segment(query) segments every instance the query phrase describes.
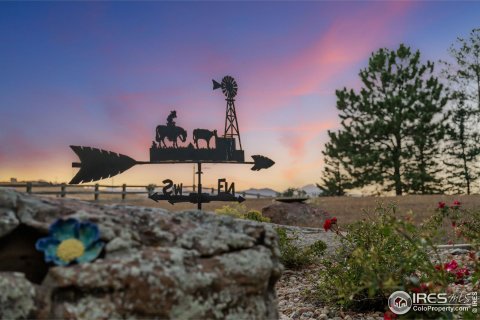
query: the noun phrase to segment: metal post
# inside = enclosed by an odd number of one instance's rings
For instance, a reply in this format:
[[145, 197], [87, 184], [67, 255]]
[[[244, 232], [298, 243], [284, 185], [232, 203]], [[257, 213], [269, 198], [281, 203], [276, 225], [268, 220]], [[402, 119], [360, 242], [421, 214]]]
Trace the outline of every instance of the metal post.
[[201, 198], [202, 191], [201, 174], [202, 176], [201, 162], [199, 162], [197, 163], [198, 169], [197, 173], [198, 177], [198, 189], [197, 206], [198, 210], [200, 210], [202, 209], [202, 205]]
[[26, 187], [26, 192], [30, 194], [31, 192], [32, 194], [32, 184], [31, 182], [27, 182]]
[[66, 195], [66, 185], [67, 184], [63, 183], [61, 185], [61, 196], [63, 199]]
[[122, 201], [126, 199], [126, 186], [127, 188], [126, 184], [123, 184], [122, 187]]
[[95, 184], [94, 195], [94, 200], [97, 201], [98, 201], [99, 195], [99, 184]]
[[194, 193], [196, 189], [195, 182], [195, 165], [193, 165], [193, 191]]

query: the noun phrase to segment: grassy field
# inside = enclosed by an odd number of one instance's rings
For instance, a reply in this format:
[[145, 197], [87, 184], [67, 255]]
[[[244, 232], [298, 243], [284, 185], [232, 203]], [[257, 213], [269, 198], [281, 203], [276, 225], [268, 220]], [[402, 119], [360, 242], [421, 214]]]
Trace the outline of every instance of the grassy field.
[[364, 210], [371, 211], [380, 203], [386, 204], [393, 203], [397, 205], [399, 215], [404, 216], [407, 212], [411, 211], [415, 214], [414, 217], [415, 221], [420, 222], [431, 216], [437, 207], [440, 201], [444, 202], [448, 205], [452, 204], [454, 200], [458, 200], [462, 203], [462, 207], [469, 209], [480, 209], [480, 195], [457, 195], [453, 196], [449, 195], [407, 195], [396, 197], [327, 197], [312, 199], [311, 202], [315, 205], [325, 210], [345, 223], [350, 223], [362, 219]]
[[[398, 214], [402, 216], [410, 211], [414, 212], [416, 221], [420, 222], [431, 215], [437, 207], [439, 201], [446, 202], [448, 206], [455, 200], [459, 200], [464, 208], [480, 208], [480, 195], [460, 195], [456, 196], [438, 195], [409, 195], [397, 197], [328, 197], [312, 198], [308, 202], [338, 218], [339, 222], [344, 223], [349, 223], [360, 220], [364, 217], [363, 211], [373, 210], [379, 202], [384, 204], [395, 203], [398, 209]], [[147, 198], [147, 195], [128, 195], [126, 200], [122, 202], [120, 194], [101, 194], [98, 202], [106, 204], [115, 203], [121, 203], [129, 205], [164, 208], [174, 212], [197, 208], [194, 204], [186, 203], [182, 203], [171, 205], [166, 202], [161, 202], [157, 203]], [[249, 209], [261, 211], [263, 207], [267, 206], [273, 203], [275, 199], [247, 199], [244, 203]], [[205, 211], [212, 211], [225, 205], [232, 204], [227, 202], [213, 202], [202, 205]], [[84, 200], [93, 201], [93, 194], [69, 196]], [[44, 191], [55, 191], [57, 189], [36, 187], [33, 192]], [[22, 188], [18, 191], [25, 191]], [[70, 186], [69, 191], [73, 189]]]

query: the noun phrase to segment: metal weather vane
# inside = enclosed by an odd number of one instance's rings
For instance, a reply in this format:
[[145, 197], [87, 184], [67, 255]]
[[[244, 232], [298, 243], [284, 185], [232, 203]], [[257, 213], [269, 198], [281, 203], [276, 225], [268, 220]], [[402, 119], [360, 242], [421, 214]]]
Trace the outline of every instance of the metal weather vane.
[[[71, 166], [81, 168], [70, 182], [70, 184], [77, 184], [95, 181], [115, 176], [127, 170], [136, 165], [155, 164], [173, 164], [196, 163], [198, 169], [196, 173], [198, 177], [198, 191], [183, 196], [182, 184], [176, 185], [169, 178], [163, 181], [164, 185], [162, 194], [154, 193], [148, 196], [155, 201], [165, 200], [172, 204], [180, 202], [186, 202], [197, 203], [198, 209], [201, 209], [201, 204], [213, 201], [236, 201], [241, 202], [245, 200], [242, 196], [235, 196], [235, 183], [230, 184], [224, 179], [218, 179], [218, 194], [214, 195], [202, 192], [201, 176], [202, 172], [202, 163], [253, 164], [252, 171], [270, 168], [275, 162], [263, 155], [252, 155], [253, 161], [245, 161], [244, 151], [242, 148], [234, 101], [239, 87], [233, 77], [225, 76], [220, 83], [213, 80], [213, 90], [220, 88], [226, 97], [226, 114], [224, 136], [218, 137], [217, 130], [199, 129], [193, 129], [193, 140], [194, 144], [190, 143], [185, 147], [178, 146], [178, 140], [185, 144], [187, 137], [187, 131], [176, 125], [174, 120], [177, 116], [176, 111], [171, 111], [167, 119], [166, 125], [157, 125], [155, 133], [155, 140], [150, 148], [150, 161], [138, 161], [128, 156], [92, 147], [70, 146], [79, 158], [80, 162], [74, 162]], [[200, 148], [199, 143], [201, 139], [205, 141], [207, 148]], [[215, 138], [215, 148], [210, 147], [211, 138]], [[165, 138], [173, 144], [169, 148], [165, 142]], [[238, 139], [239, 150], [236, 147], [236, 139]]]

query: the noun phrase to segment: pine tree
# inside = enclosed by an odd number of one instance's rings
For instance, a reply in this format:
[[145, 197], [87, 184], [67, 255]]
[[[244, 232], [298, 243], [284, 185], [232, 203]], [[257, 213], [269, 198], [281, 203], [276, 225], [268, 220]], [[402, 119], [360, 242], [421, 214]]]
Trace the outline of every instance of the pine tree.
[[[351, 188], [351, 179], [343, 167], [340, 161], [341, 156], [338, 149], [335, 148], [336, 144], [326, 143], [325, 149], [322, 153], [324, 156], [324, 165], [321, 182], [316, 184], [321, 191], [321, 196], [341, 196], [345, 195], [347, 190]], [[336, 139], [335, 134], [329, 131], [328, 133], [332, 139]]]
[[447, 63], [447, 68], [446, 75], [457, 99], [464, 101], [468, 104], [471, 104], [472, 109], [476, 114], [480, 113], [480, 28], [472, 30], [468, 39], [458, 37], [456, 43], [451, 46], [449, 51], [455, 62], [454, 66]]
[[474, 126], [473, 116], [474, 112], [471, 107], [466, 106], [461, 100], [457, 107], [451, 113], [451, 121], [447, 129], [447, 142], [445, 148], [445, 152], [446, 158], [444, 162], [446, 166], [446, 176], [445, 183], [447, 190], [453, 193], [465, 193], [470, 194], [472, 191], [472, 185], [479, 177], [478, 173], [479, 171], [478, 159], [480, 155], [480, 134], [471, 128]]
[[396, 50], [381, 49], [373, 53], [366, 68], [359, 73], [363, 86], [358, 93], [351, 89], [336, 90], [338, 108], [342, 128], [330, 142], [341, 151], [342, 157], [338, 159], [352, 178], [352, 187], [361, 187], [378, 185], [383, 192], [394, 190], [397, 196], [409, 191], [430, 193], [434, 191], [432, 185], [436, 182], [437, 162], [432, 159], [437, 155], [438, 148], [434, 142], [438, 137], [429, 138], [421, 136], [435, 132], [441, 132], [442, 121], [438, 120], [447, 101], [442, 85], [434, 75], [434, 64], [428, 61], [425, 65], [420, 62], [420, 51], [413, 52], [403, 44]]
[[445, 155], [446, 175], [445, 184], [449, 192], [470, 194], [473, 189], [473, 184], [478, 179], [480, 170], [477, 164], [480, 156], [480, 138], [478, 132], [478, 121], [480, 117], [480, 29], [473, 29], [468, 39], [458, 38], [456, 43], [450, 47], [450, 54], [454, 60], [453, 64], [446, 63], [444, 73], [451, 89], [452, 102], [454, 107], [450, 112], [451, 117], [447, 133], [448, 138], [445, 148]]
[[405, 188], [408, 193], [421, 194], [427, 194], [442, 193], [443, 190], [440, 176], [442, 172], [442, 164], [440, 156], [442, 152], [442, 145], [445, 135], [447, 116], [438, 114], [439, 110], [436, 106], [430, 104], [434, 99], [427, 98], [423, 103], [425, 107], [423, 113], [418, 115], [418, 117], [414, 122], [411, 134], [411, 143], [407, 145], [407, 150], [411, 157], [405, 164], [406, 168], [405, 173]]

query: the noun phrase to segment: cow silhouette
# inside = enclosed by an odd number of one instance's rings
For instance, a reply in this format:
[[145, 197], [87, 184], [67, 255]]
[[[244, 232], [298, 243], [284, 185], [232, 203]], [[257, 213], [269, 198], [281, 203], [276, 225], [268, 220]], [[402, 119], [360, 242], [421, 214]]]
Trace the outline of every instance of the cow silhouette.
[[198, 140], [205, 140], [207, 144], [207, 148], [210, 149], [209, 142], [214, 135], [215, 138], [219, 137], [217, 135], [217, 130], [209, 131], [211, 130], [203, 129], [194, 129], [193, 132], [193, 138], [195, 145], [197, 149], [199, 148], [198, 144]]

